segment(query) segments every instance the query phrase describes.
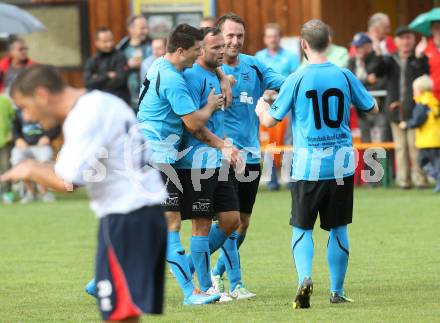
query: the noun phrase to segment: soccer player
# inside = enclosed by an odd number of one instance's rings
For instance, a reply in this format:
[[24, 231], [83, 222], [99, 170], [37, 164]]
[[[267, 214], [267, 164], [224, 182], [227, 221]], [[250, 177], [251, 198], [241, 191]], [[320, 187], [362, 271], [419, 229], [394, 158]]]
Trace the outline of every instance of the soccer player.
[[310, 296], [314, 290], [311, 278], [314, 247], [312, 237], [314, 224], [319, 213], [322, 229], [329, 231], [327, 257], [330, 273], [330, 303], [352, 302], [345, 294], [343, 285], [348, 263], [349, 251], [349, 243], [347, 233], [347, 225], [352, 222], [353, 192], [354, 157], [351, 132], [349, 126], [350, 108], [351, 104], [365, 112], [378, 113], [378, 105], [357, 78], [348, 70], [337, 67], [326, 59], [326, 50], [329, 44], [329, 27], [320, 20], [312, 20], [302, 25], [300, 45], [310, 64], [300, 71], [290, 75], [282, 86], [278, 97], [271, 107], [261, 99], [255, 111], [263, 125], [272, 127], [282, 120], [287, 114], [291, 114], [293, 136], [295, 149], [292, 167], [293, 186], [291, 190], [292, 202], [292, 215], [290, 223], [293, 227], [292, 252], [298, 276], [298, 290], [293, 304], [294, 308], [310, 308]]
[[[246, 162], [244, 175], [236, 174], [234, 180], [239, 201], [240, 225], [236, 232], [238, 249], [245, 238], [257, 192], [261, 175], [260, 160], [260, 147], [258, 135], [259, 121], [254, 111], [257, 101], [263, 94], [265, 90], [279, 90], [285, 79], [282, 75], [278, 74], [258, 61], [255, 57], [246, 55], [240, 53], [243, 46], [245, 34], [245, 24], [241, 17], [230, 13], [219, 18], [217, 24], [222, 32], [225, 42], [225, 56], [222, 70], [227, 75], [233, 75], [237, 83], [233, 87], [233, 97], [231, 107], [225, 111], [225, 134], [232, 139], [234, 146], [243, 151], [243, 157]], [[222, 276], [225, 270], [226, 257], [222, 254], [213, 270], [214, 287], [223, 286]]]
[[184, 68], [191, 68], [200, 53], [200, 43], [203, 38], [202, 31], [185, 24], [176, 27], [169, 37], [167, 44], [167, 52], [164, 57], [159, 58], [154, 62], [149, 70], [141, 92], [138, 120], [142, 127], [142, 130], [152, 149], [152, 159], [154, 163], [161, 171], [163, 178], [166, 183], [169, 196], [164, 204], [168, 227], [168, 242], [167, 259], [184, 295], [184, 304], [189, 305], [205, 304], [217, 301], [221, 296], [217, 293], [210, 295], [203, 293], [198, 293], [195, 289], [185, 252], [180, 240], [181, 215], [180, 210], [180, 195], [183, 189], [174, 164], [185, 152], [178, 151], [184, 128], [192, 133], [194, 137], [217, 149], [230, 148], [230, 144], [214, 135], [204, 126], [213, 113], [225, 104], [223, 94], [214, 94], [214, 90], [209, 89], [209, 93], [205, 106], [200, 109], [194, 104], [182, 74]]
[[[189, 150], [176, 164], [183, 187], [183, 195], [180, 201], [181, 207], [182, 219], [192, 219], [192, 236], [190, 246], [191, 253], [189, 261], [197, 274], [200, 289], [206, 293], [219, 292], [212, 285], [210, 270], [210, 254], [221, 248], [229, 260], [226, 269], [230, 283], [230, 294], [221, 292], [220, 302], [250, 298], [256, 295], [244, 289], [241, 279], [241, 274], [236, 241], [237, 235], [234, 231], [238, 228], [240, 221], [238, 202], [231, 176], [233, 175], [228, 162], [222, 163], [222, 153], [197, 139], [189, 132], [184, 130], [180, 150], [184, 151]], [[216, 73], [216, 68], [222, 65], [224, 52], [224, 41], [221, 31], [217, 28], [203, 28], [204, 37], [202, 48], [202, 54], [192, 68], [184, 70], [184, 77], [189, 91], [197, 107], [202, 107], [206, 104], [210, 91], [214, 90], [217, 95], [221, 93], [219, 78]], [[224, 110], [219, 110], [212, 115], [207, 124], [208, 129], [220, 138], [224, 138]], [[219, 223], [211, 226], [214, 213], [217, 217]]]
[[19, 164], [1, 176], [0, 181], [11, 181], [30, 180], [62, 192], [70, 191], [77, 186], [85, 186], [91, 199], [91, 207], [99, 219], [98, 247], [96, 259], [96, 272], [98, 304], [104, 321], [137, 322], [142, 313], [161, 314], [163, 305], [165, 257], [166, 251], [166, 221], [160, 204], [167, 196], [159, 172], [149, 167], [144, 169], [149, 153], [144, 149], [139, 149], [143, 144], [143, 136], [130, 129], [137, 124], [130, 107], [118, 97], [97, 90], [88, 92], [84, 89], [75, 89], [66, 85], [55, 67], [41, 65], [31, 67], [20, 74], [12, 84], [11, 93], [14, 102], [21, 109], [25, 120], [39, 122], [46, 130], [56, 123], [63, 124], [64, 143], [55, 165], [28, 160]]

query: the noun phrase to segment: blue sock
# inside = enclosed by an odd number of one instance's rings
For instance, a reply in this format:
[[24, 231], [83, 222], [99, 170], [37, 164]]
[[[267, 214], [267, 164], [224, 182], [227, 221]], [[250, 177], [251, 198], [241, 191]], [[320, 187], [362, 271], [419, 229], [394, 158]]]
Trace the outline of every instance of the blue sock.
[[208, 290], [212, 285], [210, 274], [210, 259], [209, 244], [209, 240], [208, 236], [192, 236], [190, 242], [191, 258], [192, 258], [197, 275], [200, 289], [204, 291]]
[[191, 296], [194, 290], [194, 287], [191, 274], [185, 254], [185, 250], [181, 244], [180, 239], [180, 235], [178, 231], [176, 232], [168, 232], [167, 260], [176, 278], [179, 285], [183, 292], [185, 298]]
[[328, 244], [327, 258], [330, 274], [330, 291], [335, 292], [341, 295], [344, 293], [343, 287], [345, 276], [347, 270], [349, 255], [349, 244], [347, 232], [347, 225], [339, 226], [340, 227], [330, 229]]
[[[223, 251], [221, 251], [216, 265], [213, 270], [213, 274], [222, 276], [224, 273], [226, 269], [225, 264], [225, 257], [223, 253]], [[247, 234], [241, 234], [236, 231], [233, 233], [236, 233], [238, 236], [236, 243], [237, 243], [237, 250], [239, 249], [245, 239], [246, 235]]]
[[[225, 241], [227, 237], [223, 231], [218, 225], [219, 224], [212, 224], [209, 234], [209, 244], [210, 254], [214, 253], [216, 251], [222, 246]], [[191, 254], [187, 256], [189, 266], [192, 274], [195, 272], [195, 269], [193, 261]]]
[[312, 234], [313, 230], [305, 230], [297, 227], [293, 227], [292, 234], [292, 252], [298, 276], [298, 285], [300, 286], [305, 277], [310, 278], [312, 273], [312, 262], [314, 254], [314, 248]]
[[230, 291], [233, 291], [237, 285], [242, 284], [241, 277], [241, 273], [239, 257], [237, 246], [238, 232], [233, 232], [226, 240], [222, 247], [223, 256], [226, 260], [226, 271], [230, 284]]

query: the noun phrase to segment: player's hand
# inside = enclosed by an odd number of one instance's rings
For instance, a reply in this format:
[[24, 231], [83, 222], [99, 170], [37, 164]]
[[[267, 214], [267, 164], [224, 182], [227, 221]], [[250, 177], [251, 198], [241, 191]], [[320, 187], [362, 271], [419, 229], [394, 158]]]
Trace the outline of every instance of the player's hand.
[[222, 77], [220, 81], [221, 90], [223, 95], [225, 99], [225, 107], [227, 108], [231, 105], [232, 101], [232, 85], [229, 76], [232, 76], [230, 75], [227, 77]]
[[207, 104], [211, 107], [213, 111], [215, 111], [224, 107], [225, 103], [225, 100], [223, 94], [215, 94], [215, 88], [211, 89], [211, 90], [207, 99]]
[[264, 112], [269, 110], [270, 105], [262, 98], [261, 97], [258, 101], [257, 106], [256, 104], [255, 112], [258, 117], [264, 113]]
[[37, 163], [33, 160], [29, 159], [20, 163], [8, 171], [1, 175], [0, 176], [0, 181], [3, 182], [17, 182], [30, 179], [32, 173], [32, 169], [35, 163]]
[[405, 121], [401, 121], [399, 124], [399, 128], [403, 130], [407, 129], [407, 123]]
[[23, 150], [28, 148], [28, 145], [24, 139], [20, 138], [18, 138], [15, 142], [15, 147], [19, 149], [22, 149]]
[[400, 108], [400, 103], [399, 101], [396, 101], [392, 102], [389, 106], [389, 110], [393, 111], [399, 108]]
[[228, 161], [228, 163], [234, 167], [239, 173], [242, 168], [244, 171], [244, 162], [241, 156], [240, 151], [237, 147], [233, 146], [232, 141], [228, 138], [227, 137], [224, 141], [224, 145], [222, 149], [222, 158]]
[[50, 144], [50, 140], [49, 137], [45, 136], [42, 136], [38, 141], [37, 146], [46, 146]]
[[111, 79], [115, 78], [117, 75], [118, 74], [114, 71], [110, 71], [107, 73], [107, 77]]
[[234, 76], [235, 75], [227, 75], [228, 80], [231, 86], [231, 87], [235, 85], [237, 82]]
[[427, 46], [427, 41], [426, 37], [422, 37], [421, 41], [418, 43], [415, 49], [415, 55], [417, 58], [421, 58], [422, 57], [425, 50]]

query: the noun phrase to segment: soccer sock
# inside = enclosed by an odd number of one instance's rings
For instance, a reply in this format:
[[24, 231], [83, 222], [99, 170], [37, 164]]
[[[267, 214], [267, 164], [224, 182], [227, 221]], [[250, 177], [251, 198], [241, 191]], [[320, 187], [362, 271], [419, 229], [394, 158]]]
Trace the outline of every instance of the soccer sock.
[[[222, 276], [224, 273], [226, 269], [225, 264], [225, 257], [223, 253], [223, 251], [221, 251], [216, 265], [213, 270], [213, 274]], [[247, 234], [241, 234], [236, 231], [234, 233], [238, 234], [237, 235], [237, 241], [236, 239], [237, 246], [237, 250], [239, 249], [245, 239], [246, 235]]]
[[222, 255], [226, 260], [226, 271], [230, 284], [230, 291], [233, 291], [237, 285], [242, 284], [241, 277], [241, 273], [239, 257], [237, 246], [238, 232], [233, 232], [226, 240], [221, 248], [223, 253]]
[[180, 235], [178, 231], [169, 232], [169, 230], [168, 235], [167, 260], [179, 285], [183, 292], [185, 298], [191, 296], [194, 290], [194, 286], [192, 281], [192, 277], [185, 254], [185, 250], [181, 244], [180, 239]]
[[311, 277], [312, 271], [312, 262], [314, 254], [314, 249], [313, 240], [312, 236], [313, 230], [305, 230], [297, 227], [293, 227], [292, 233], [292, 252], [296, 269], [298, 276], [298, 285], [300, 286], [305, 278]]
[[330, 229], [328, 244], [327, 257], [328, 264], [330, 273], [330, 291], [335, 292], [341, 295], [344, 293], [343, 287], [345, 276], [347, 270], [349, 255], [349, 244], [347, 232], [347, 225], [339, 226], [339, 227]]
[[190, 243], [191, 257], [192, 258], [197, 275], [200, 289], [204, 291], [208, 290], [212, 285], [210, 274], [210, 259], [209, 240], [208, 236], [192, 236]]
[[[214, 253], [216, 251], [222, 246], [225, 241], [227, 237], [224, 232], [218, 225], [219, 224], [214, 223], [211, 227], [209, 234], [209, 244], [210, 254]], [[189, 266], [192, 274], [195, 272], [194, 264], [191, 255], [187, 256]]]

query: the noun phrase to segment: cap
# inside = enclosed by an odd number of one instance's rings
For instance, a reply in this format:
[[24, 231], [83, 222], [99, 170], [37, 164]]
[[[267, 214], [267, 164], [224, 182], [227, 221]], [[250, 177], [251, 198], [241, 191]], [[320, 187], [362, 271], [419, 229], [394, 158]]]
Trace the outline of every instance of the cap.
[[407, 33], [412, 33], [413, 31], [409, 29], [409, 27], [405, 25], [401, 25], [403, 26], [399, 26], [395, 31], [394, 36], [397, 37]]
[[372, 43], [372, 41], [368, 35], [366, 33], [362, 32], [359, 32], [355, 34], [352, 41], [352, 45], [356, 47], [360, 47], [368, 43]]

